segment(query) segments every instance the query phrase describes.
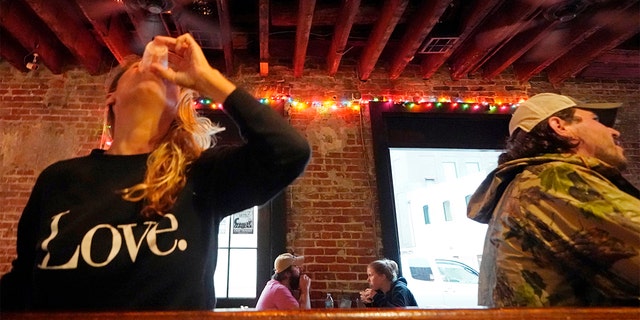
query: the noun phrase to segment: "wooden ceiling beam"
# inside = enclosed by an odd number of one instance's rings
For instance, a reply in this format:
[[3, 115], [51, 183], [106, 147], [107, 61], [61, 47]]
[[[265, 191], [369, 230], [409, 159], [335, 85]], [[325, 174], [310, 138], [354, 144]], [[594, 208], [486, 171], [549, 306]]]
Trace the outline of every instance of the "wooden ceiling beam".
[[230, 13], [229, 11], [228, 0], [216, 0], [217, 8], [220, 27], [220, 40], [224, 55], [225, 65], [227, 75], [232, 75], [234, 71], [233, 54], [233, 48], [231, 32]]
[[[295, 27], [297, 24], [297, 7], [292, 5], [287, 1], [273, 1], [271, 4], [270, 22], [272, 26], [281, 27]], [[316, 5], [314, 12], [313, 26], [334, 26], [337, 22], [336, 17], [340, 15], [341, 7], [336, 7], [332, 1], [319, 1]], [[357, 14], [354, 19], [354, 25], [369, 25], [375, 23], [380, 13], [380, 8], [370, 3], [361, 1]]]
[[27, 59], [31, 59], [32, 57], [27, 49], [26, 49], [2, 27], [0, 27], [0, 39], [2, 39], [2, 45], [0, 45], [0, 57], [8, 62], [15, 68], [20, 71], [25, 72], [29, 71], [26, 67]]
[[488, 16], [492, 12], [506, 0], [488, 0], [486, 1], [476, 1], [473, 8], [468, 16], [462, 17], [463, 23], [464, 24], [459, 33], [457, 41], [452, 46], [450, 50], [439, 54], [433, 54], [425, 55], [421, 61], [421, 67], [422, 77], [426, 79], [430, 78], [439, 70], [441, 66], [445, 64], [451, 55], [472, 35], [474, 31]]
[[[78, 11], [73, 3], [67, 3], [65, 4], [60, 2], [32, 0], [24, 0], [31, 8], [49, 27], [56, 35], [59, 40], [64, 44], [78, 61], [93, 75], [100, 73], [104, 54], [103, 46], [99, 43], [87, 28]], [[59, 22], [64, 20], [64, 24]]]
[[374, 25], [358, 64], [358, 75], [360, 80], [367, 80], [371, 74], [379, 58], [391, 35], [408, 4], [408, 0], [385, 0], [379, 18]]
[[[599, 7], [592, 7], [584, 11], [571, 21], [566, 22], [566, 27], [561, 29], [557, 29], [546, 34], [546, 38], [555, 41], [553, 44], [546, 41], [539, 42], [517, 61], [513, 64], [514, 70], [517, 79], [523, 82], [527, 81], [533, 76], [540, 73], [554, 62], [570, 52], [577, 52], [573, 49], [611, 22], [606, 20], [607, 17], [612, 16], [617, 20], [622, 16], [629, 16], [637, 25], [637, 14], [625, 14], [626, 10], [635, 5], [638, 1], [616, 1], [614, 2], [608, 2]], [[575, 58], [576, 54], [570, 55]]]
[[609, 63], [623, 64], [632, 65], [640, 65], [640, 57], [637, 51], [633, 50], [617, 49], [612, 49], [600, 55], [593, 60], [593, 62], [608, 64]]
[[515, 62], [538, 43], [547, 38], [549, 31], [556, 27], [561, 22], [557, 21], [552, 22], [539, 15], [537, 19], [532, 20], [526, 30], [517, 35], [482, 65], [482, 76], [486, 79], [491, 79], [498, 75]]
[[127, 16], [131, 22], [135, 30], [131, 45], [134, 52], [139, 55], [142, 55], [147, 42], [151, 41], [153, 35], [149, 35], [143, 28], [142, 22], [145, 18], [143, 13], [139, 12], [133, 12], [129, 10], [126, 10]]
[[471, 41], [466, 41], [453, 55], [450, 60], [451, 75], [452, 79], [460, 79], [464, 78], [484, 63], [490, 56], [511, 39], [529, 25], [529, 21], [535, 17], [540, 11], [539, 7], [526, 2], [519, 1], [515, 2], [510, 1], [503, 4], [499, 11], [501, 15], [491, 17], [491, 19], [486, 19], [482, 25], [475, 31]]
[[166, 30], [161, 20], [159, 15], [154, 15], [148, 12], [144, 9], [139, 8], [137, 9], [126, 9], [126, 12], [135, 30], [135, 35], [131, 40], [130, 46], [135, 53], [142, 56], [146, 45], [149, 42], [157, 35], [167, 35]]
[[[251, 59], [251, 52], [259, 46], [260, 76], [269, 76], [269, 62], [292, 60], [291, 71], [299, 78], [305, 71], [305, 61], [325, 59], [328, 74], [334, 76], [346, 61], [354, 62], [358, 78], [366, 80], [379, 70], [388, 71], [388, 79], [396, 79], [421, 58], [421, 76], [427, 79], [447, 65], [454, 80], [480, 70], [484, 79], [491, 79], [510, 69], [518, 80], [524, 81], [543, 72], [556, 84], [570, 77], [613, 79], [639, 79], [640, 75], [633, 74], [640, 66], [640, 61], [629, 61], [636, 57], [611, 53], [613, 49], [625, 49], [637, 52], [636, 38], [624, 39], [638, 30], [637, 17], [638, 0], [594, 1], [547, 0], [484, 0], [480, 1], [442, 0], [423, 1], [401, 0], [370, 1], [354, 0], [326, 1], [279, 1], [259, 0], [250, 5], [226, 0], [216, 0], [217, 12], [212, 0], [203, 7], [192, 6], [192, 1], [168, 0], [160, 14], [142, 1], [86, 0], [65, 0], [44, 2], [37, 0], [0, 1], [0, 31], [3, 36], [0, 57], [24, 72], [24, 64], [33, 59], [32, 53], [37, 52], [40, 66], [58, 74], [79, 66], [94, 75], [131, 54], [141, 54], [145, 44], [155, 35], [191, 32], [204, 49], [208, 59], [215, 59], [221, 70], [232, 73], [238, 58]], [[454, 38], [445, 47], [418, 54], [418, 49], [430, 36]]]
[[[134, 54], [129, 42], [131, 37], [122, 20], [122, 16], [116, 13], [112, 13], [107, 15], [103, 12], [96, 11], [95, 8], [99, 8], [105, 5], [114, 5], [112, 0], [77, 0], [80, 9], [87, 19], [91, 24], [96, 32], [97, 36], [102, 40], [115, 58], [119, 64], [123, 62], [126, 56]], [[96, 2], [100, 1], [102, 6]]]
[[391, 79], [397, 79], [405, 68], [409, 62], [413, 60], [416, 53], [420, 46], [449, 6], [452, 0], [446, 1], [423, 1], [417, 11], [413, 14], [411, 19], [408, 23], [409, 25], [404, 34], [397, 50], [391, 62], [389, 75]]
[[265, 77], [268, 75], [269, 61], [270, 56], [269, 51], [269, 15], [270, 17], [269, 8], [269, 0], [259, 0], [259, 64], [260, 62], [259, 71], [261, 76]]
[[640, 64], [640, 56], [637, 51], [633, 50], [617, 49], [612, 49], [600, 55], [593, 60], [593, 62], [606, 64], [609, 63], [625, 64], [630, 65]]
[[332, 42], [327, 55], [327, 67], [329, 75], [333, 76], [337, 71], [343, 55], [346, 51], [346, 46], [350, 32], [359, 9], [361, 1], [359, 0], [343, 0], [342, 5], [337, 17]]
[[578, 55], [564, 55], [548, 67], [547, 73], [548, 79], [552, 84], [556, 85], [567, 79], [575, 76], [585, 68], [601, 54], [616, 47], [640, 31], [637, 21], [630, 17], [630, 19], [612, 19], [607, 27], [601, 29], [595, 33], [579, 45], [575, 46], [573, 50], [581, 53]]
[[164, 12], [160, 14], [160, 18], [167, 33], [170, 37], [174, 37], [175, 38], [181, 35], [178, 25], [176, 23], [174, 16], [173, 11], [169, 11], [171, 12]]
[[606, 79], [619, 80], [623, 79], [630, 80], [640, 80], [640, 61], [637, 49], [635, 50], [614, 49], [604, 53], [589, 63], [587, 67], [580, 71], [579, 76], [586, 79]]
[[0, 1], [0, 24], [8, 33], [12, 34], [15, 39], [23, 47], [31, 53], [36, 52], [39, 54], [39, 60], [54, 74], [62, 74], [64, 64], [68, 61], [64, 58], [70, 54], [64, 46], [59, 41], [56, 36], [42, 20], [29, 8], [23, 2], [13, 1]]
[[315, 6], [316, 0], [299, 0], [298, 5], [298, 9], [296, 33], [294, 56], [294, 77], [299, 77], [303, 75], [304, 66], [306, 57], [306, 52], [308, 44]]

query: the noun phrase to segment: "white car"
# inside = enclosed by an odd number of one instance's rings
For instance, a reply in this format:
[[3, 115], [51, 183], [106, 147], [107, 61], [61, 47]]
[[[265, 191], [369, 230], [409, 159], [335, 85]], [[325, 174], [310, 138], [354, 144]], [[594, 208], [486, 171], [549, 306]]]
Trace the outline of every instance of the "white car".
[[403, 255], [401, 259], [402, 271], [402, 276], [406, 278], [408, 287], [413, 294], [420, 308], [477, 308], [478, 284], [478, 271], [463, 262], [452, 259], [427, 258], [415, 255]]

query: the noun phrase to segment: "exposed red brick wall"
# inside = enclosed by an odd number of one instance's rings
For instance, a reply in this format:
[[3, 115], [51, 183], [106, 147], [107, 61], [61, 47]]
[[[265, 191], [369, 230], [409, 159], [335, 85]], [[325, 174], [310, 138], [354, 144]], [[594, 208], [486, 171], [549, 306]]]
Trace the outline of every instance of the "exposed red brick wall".
[[90, 149], [98, 146], [101, 128], [102, 106], [105, 96], [104, 77], [91, 77], [86, 72], [75, 70], [67, 72], [63, 75], [53, 75], [46, 70], [39, 70], [35, 73], [20, 73], [3, 61], [0, 65], [0, 249], [0, 272], [5, 273], [10, 267], [10, 262], [15, 256], [15, 240], [19, 215], [24, 207], [37, 176], [46, 166], [57, 160], [74, 156], [86, 154]]
[[[316, 307], [326, 292], [354, 294], [366, 286], [366, 264], [380, 257], [382, 250], [378, 213], [375, 175], [369, 114], [365, 106], [361, 111], [348, 110], [328, 111], [312, 108], [301, 110], [291, 107], [286, 110], [291, 123], [306, 135], [313, 147], [312, 159], [306, 172], [287, 192], [288, 209], [287, 244], [289, 249], [307, 257], [306, 269], [312, 278], [312, 298]], [[61, 75], [53, 75], [45, 69], [26, 74], [16, 71], [5, 62], [0, 62], [0, 249], [0, 274], [7, 272], [14, 257], [17, 222], [37, 176], [44, 167], [57, 160], [87, 154], [89, 150], [98, 146], [102, 122], [106, 75], [92, 76], [82, 70], [71, 70]], [[624, 144], [631, 163], [626, 175], [636, 186], [640, 186], [640, 95], [639, 82], [568, 82], [556, 89], [543, 80], [536, 79], [521, 85], [509, 73], [491, 81], [472, 78], [453, 82], [446, 71], [439, 72], [430, 80], [421, 80], [418, 70], [408, 69], [398, 80], [389, 80], [384, 70], [376, 70], [368, 82], [359, 81], [353, 67], [347, 65], [334, 77], [328, 77], [323, 69], [307, 70], [303, 78], [295, 79], [289, 67], [272, 67], [268, 79], [259, 77], [255, 69], [242, 67], [232, 80], [261, 98], [276, 93], [289, 93], [299, 101], [314, 101], [350, 99], [358, 94], [365, 98], [391, 96], [409, 99], [416, 97], [459, 97], [465, 99], [494, 99], [513, 102], [539, 92], [548, 91], [560, 92], [591, 101], [623, 101], [629, 104], [620, 112], [616, 126], [625, 138]]]

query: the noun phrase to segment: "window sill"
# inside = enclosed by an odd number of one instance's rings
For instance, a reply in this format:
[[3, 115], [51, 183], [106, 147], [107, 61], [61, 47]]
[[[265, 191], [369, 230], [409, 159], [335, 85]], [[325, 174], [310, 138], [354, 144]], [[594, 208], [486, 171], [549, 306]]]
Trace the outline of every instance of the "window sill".
[[504, 308], [500, 309], [327, 309], [296, 310], [288, 311], [252, 311], [245, 309], [224, 309], [213, 311], [113, 312], [73, 312], [51, 313], [34, 312], [24, 313], [0, 313], [2, 320], [24, 319], [41, 320], [67, 320], [102, 319], [125, 320], [141, 319], [145, 320], [182, 319], [186, 320], [205, 319], [227, 320], [248, 319], [257, 319], [262, 320], [288, 318], [304, 320], [343, 320], [364, 319], [368, 320], [379, 319], [426, 319], [449, 320], [469, 319], [482, 320], [518, 320], [525, 319], [548, 320], [583, 320], [640, 319], [640, 308]]

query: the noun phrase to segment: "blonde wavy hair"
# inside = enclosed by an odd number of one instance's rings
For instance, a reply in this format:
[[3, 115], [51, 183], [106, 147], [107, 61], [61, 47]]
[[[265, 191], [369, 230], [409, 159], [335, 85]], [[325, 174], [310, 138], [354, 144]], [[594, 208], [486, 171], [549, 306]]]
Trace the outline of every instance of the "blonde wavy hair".
[[[205, 150], [214, 146], [216, 142], [215, 133], [221, 131], [220, 127], [212, 123], [208, 118], [199, 115], [193, 106], [195, 92], [187, 89], [181, 89], [177, 116], [172, 122], [169, 130], [166, 135], [159, 140], [155, 149], [150, 154], [147, 160], [147, 167], [143, 182], [121, 190], [123, 199], [133, 202], [144, 201], [144, 205], [141, 214], [147, 218], [162, 216], [170, 210], [175, 203], [178, 195], [186, 183], [186, 176], [188, 168], [201, 154]], [[139, 58], [132, 58], [128, 57], [114, 76], [108, 89], [109, 93], [115, 92], [120, 78]], [[116, 123], [114, 113], [110, 104], [107, 111], [106, 122], [111, 133]]]

